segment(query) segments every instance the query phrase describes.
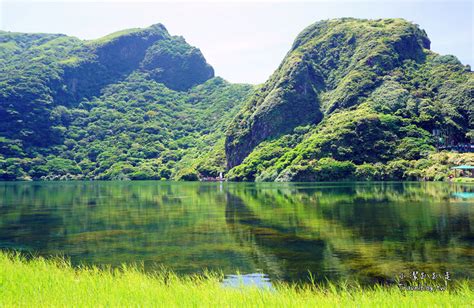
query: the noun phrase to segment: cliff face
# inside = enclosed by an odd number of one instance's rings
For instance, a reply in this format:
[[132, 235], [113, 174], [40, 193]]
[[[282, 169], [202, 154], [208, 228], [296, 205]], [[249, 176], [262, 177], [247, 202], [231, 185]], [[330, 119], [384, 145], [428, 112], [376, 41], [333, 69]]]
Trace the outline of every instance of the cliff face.
[[262, 87], [250, 100], [230, 127], [226, 141], [226, 150], [229, 168], [236, 166], [262, 141], [290, 132], [299, 125], [319, 123], [323, 118], [323, 114], [327, 115], [338, 109], [350, 107], [357, 104], [379, 85], [384, 75], [407, 60], [422, 61], [425, 57], [424, 49], [429, 49], [430, 42], [425, 33], [413, 24], [400, 20], [381, 20], [373, 21], [350, 19], [339, 19], [315, 23], [304, 30], [296, 39], [291, 49], [279, 67]]
[[154, 80], [158, 82], [163, 83], [169, 88], [175, 90], [186, 90], [197, 84], [201, 84], [214, 76], [213, 68], [206, 62], [200, 50], [187, 44], [182, 37], [175, 37], [168, 40], [159, 41], [148, 49], [144, 58], [141, 62], [141, 69], [148, 74]]

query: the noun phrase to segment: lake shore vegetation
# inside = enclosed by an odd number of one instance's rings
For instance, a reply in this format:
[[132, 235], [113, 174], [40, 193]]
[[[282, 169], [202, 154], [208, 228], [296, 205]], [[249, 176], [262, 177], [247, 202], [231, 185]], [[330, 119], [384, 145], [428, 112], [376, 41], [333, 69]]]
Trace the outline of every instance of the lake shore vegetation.
[[223, 275], [216, 273], [206, 273], [202, 275], [180, 276], [165, 270], [147, 275], [137, 267], [125, 265], [119, 269], [100, 269], [96, 267], [83, 267], [73, 268], [69, 262], [62, 259], [45, 259], [38, 256], [28, 260], [18, 254], [2, 252], [0, 256], [0, 306], [21, 306], [52, 307], [73, 305], [78, 306], [161, 306], [165, 307], [212, 306], [223, 306], [308, 307], [351, 306], [355, 305], [364, 307], [387, 306], [405, 307], [422, 306], [428, 307], [447, 306], [467, 307], [474, 305], [474, 292], [471, 284], [467, 281], [458, 282], [446, 291], [410, 291], [402, 290], [397, 286], [382, 286], [364, 287], [347, 284], [330, 284], [326, 286], [311, 284], [297, 286], [278, 282], [272, 289], [264, 289], [250, 286], [232, 287], [222, 286]]

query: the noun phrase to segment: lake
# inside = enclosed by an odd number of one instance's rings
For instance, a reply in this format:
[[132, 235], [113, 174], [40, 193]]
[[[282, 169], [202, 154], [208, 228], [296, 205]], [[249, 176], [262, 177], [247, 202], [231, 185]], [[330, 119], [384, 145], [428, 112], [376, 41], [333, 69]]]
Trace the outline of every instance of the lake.
[[277, 281], [309, 282], [309, 272], [316, 281], [357, 280], [363, 284], [379, 282], [392, 282], [401, 273], [409, 274], [413, 271], [444, 274], [449, 271], [451, 279], [472, 278], [474, 270], [474, 185], [412, 182], [396, 183], [203, 183], [147, 181], [125, 182], [0, 182], [0, 249], [21, 251], [43, 256], [65, 255], [74, 265], [85, 264], [119, 266], [124, 263], [140, 263], [149, 272], [164, 266], [180, 274], [201, 273], [206, 269], [221, 271], [230, 277], [237, 272], [261, 278], [265, 283]]

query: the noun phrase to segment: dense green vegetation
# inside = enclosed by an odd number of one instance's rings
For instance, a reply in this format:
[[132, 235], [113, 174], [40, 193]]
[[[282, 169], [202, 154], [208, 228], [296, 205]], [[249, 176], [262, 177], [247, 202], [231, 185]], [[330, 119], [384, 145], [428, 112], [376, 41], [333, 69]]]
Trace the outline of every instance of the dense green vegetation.
[[[442, 172], [433, 170], [433, 164], [448, 162], [449, 153], [433, 156], [438, 139], [431, 135], [434, 128], [442, 131], [442, 137], [452, 143], [469, 142], [473, 135], [474, 115], [474, 77], [468, 66], [463, 66], [454, 56], [441, 56], [429, 51], [430, 42], [425, 33], [415, 25], [399, 19], [373, 20], [338, 19], [316, 23], [307, 28], [297, 37], [292, 48], [275, 73], [247, 102], [231, 125], [227, 135], [226, 150], [230, 171], [228, 177], [234, 180], [289, 181], [322, 181], [346, 179], [372, 180], [413, 179], [441, 180], [448, 176], [449, 164], [444, 165]], [[473, 155], [463, 155], [457, 162], [473, 163]]]
[[468, 306], [474, 304], [474, 296], [470, 283], [466, 281], [459, 282], [448, 291], [403, 291], [396, 286], [388, 287], [377, 286], [370, 288], [364, 288], [346, 283], [325, 287], [309, 284], [301, 287], [285, 284], [277, 284], [273, 290], [244, 286], [235, 288], [225, 287], [221, 284], [222, 275], [211, 273], [201, 276], [180, 277], [170, 272], [164, 270], [154, 275], [147, 275], [135, 267], [124, 267], [120, 270], [112, 271], [86, 267], [75, 269], [67, 262], [59, 260], [45, 260], [39, 257], [29, 261], [19, 256], [2, 253], [0, 257], [0, 305], [11, 306], [67, 306], [73, 304], [79, 306], [154, 306], [158, 305], [166, 307], [183, 306], [241, 306], [304, 307], [313, 306], [322, 307], [338, 305], [351, 306], [357, 305], [370, 306]]
[[249, 85], [230, 84], [220, 78], [213, 78], [213, 70], [205, 61], [199, 50], [187, 44], [182, 37], [171, 37], [161, 24], [145, 29], [134, 29], [115, 33], [95, 41], [84, 41], [60, 35], [35, 35], [0, 32], [0, 48], [2, 65], [0, 69], [0, 179], [190, 179], [197, 179], [199, 169], [200, 176], [214, 176], [225, 170], [224, 142], [224, 129], [238, 110], [241, 103], [252, 89]]
[[[216, 76], [198, 49], [187, 44], [182, 37], [171, 36], [161, 23], [147, 28], [121, 31], [91, 42], [57, 34], [25, 34], [0, 31], [0, 179], [172, 179], [195, 180], [228, 171], [230, 180], [289, 181], [421, 179], [442, 180], [449, 175], [449, 161], [434, 153], [438, 142], [465, 143], [474, 137], [474, 78], [469, 66], [462, 65], [454, 56], [442, 56], [429, 51], [430, 42], [425, 32], [413, 24], [400, 19], [362, 20], [348, 18], [318, 22], [305, 29], [296, 39], [289, 53], [269, 80], [255, 90], [249, 85], [230, 84]], [[456, 161], [472, 163], [473, 155], [464, 155]], [[440, 137], [432, 137], [432, 130], [440, 131]], [[440, 167], [433, 171], [433, 164]]]

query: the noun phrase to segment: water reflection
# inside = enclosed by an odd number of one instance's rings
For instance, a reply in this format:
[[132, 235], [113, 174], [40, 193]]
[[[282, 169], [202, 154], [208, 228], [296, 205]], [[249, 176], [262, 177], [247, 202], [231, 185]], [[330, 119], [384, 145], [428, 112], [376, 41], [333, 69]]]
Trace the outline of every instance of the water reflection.
[[270, 290], [274, 290], [273, 286], [268, 275], [261, 273], [252, 273], [248, 274], [227, 275], [221, 284], [226, 287], [238, 288], [244, 286], [250, 286], [262, 289]]
[[[263, 272], [262, 280], [309, 281], [308, 272], [319, 282], [342, 279], [356, 279], [363, 283], [392, 282], [398, 273], [411, 271], [440, 272], [450, 271], [456, 278], [471, 277], [474, 270], [473, 199], [468, 197], [474, 193], [474, 186], [443, 183], [308, 183], [301, 184], [280, 183], [175, 183], [151, 182], [66, 182], [44, 183], [0, 183], [0, 248], [34, 252], [43, 255], [65, 254], [74, 264], [119, 265], [123, 263], [143, 263], [147, 270], [153, 270], [163, 265], [180, 273], [198, 273], [206, 269], [221, 270], [226, 274]], [[226, 281], [234, 281], [233, 276], [228, 276]]]
[[474, 193], [472, 192], [457, 192], [452, 194], [453, 197], [465, 200], [468, 199], [473, 199], [474, 197]]

